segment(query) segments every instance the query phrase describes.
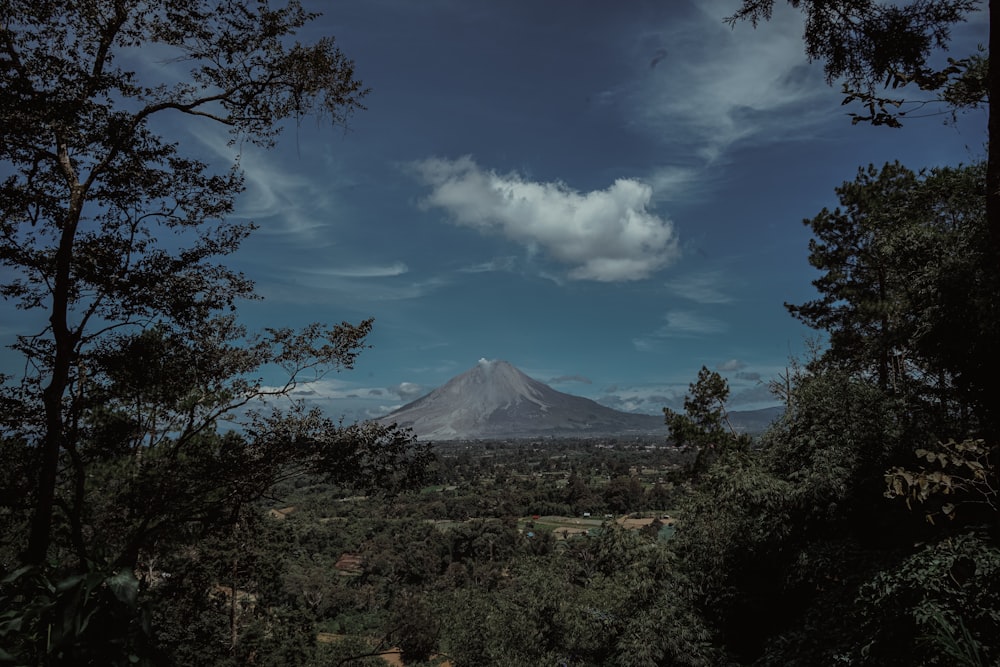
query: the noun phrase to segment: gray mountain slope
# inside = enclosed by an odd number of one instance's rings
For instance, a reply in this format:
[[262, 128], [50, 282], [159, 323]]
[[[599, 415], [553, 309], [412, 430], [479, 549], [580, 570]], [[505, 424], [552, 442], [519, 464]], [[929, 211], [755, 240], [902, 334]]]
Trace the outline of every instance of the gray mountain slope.
[[410, 428], [423, 440], [497, 439], [504, 438], [621, 435], [666, 435], [663, 416], [621, 412], [601, 405], [589, 399], [560, 392], [526, 375], [506, 361], [481, 359], [473, 368], [453, 378], [441, 387], [376, 421]]

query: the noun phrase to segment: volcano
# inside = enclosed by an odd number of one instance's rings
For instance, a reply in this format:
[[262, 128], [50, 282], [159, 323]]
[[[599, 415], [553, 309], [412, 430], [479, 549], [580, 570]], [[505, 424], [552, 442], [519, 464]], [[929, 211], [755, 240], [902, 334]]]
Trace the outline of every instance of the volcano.
[[385, 424], [395, 423], [411, 430], [422, 439], [439, 440], [492, 439], [508, 438], [659, 434], [666, 435], [663, 417], [622, 412], [606, 407], [588, 399], [556, 391], [547, 385], [531, 378], [506, 361], [481, 359], [473, 368], [453, 378], [441, 387], [378, 420]]

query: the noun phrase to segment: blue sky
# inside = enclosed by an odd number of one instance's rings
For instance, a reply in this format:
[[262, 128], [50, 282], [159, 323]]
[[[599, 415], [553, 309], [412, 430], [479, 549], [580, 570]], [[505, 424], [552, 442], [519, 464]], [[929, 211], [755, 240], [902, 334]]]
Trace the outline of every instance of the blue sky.
[[[355, 368], [310, 384], [303, 393], [335, 416], [354, 418], [384, 414], [472, 367], [481, 357], [507, 360], [538, 380], [620, 409], [652, 413], [679, 402], [702, 364], [728, 377], [735, 410], [774, 405], [765, 384], [801, 353], [811, 332], [789, 316], [782, 304], [812, 298], [805, 219], [836, 203], [833, 189], [863, 165], [896, 159], [913, 168], [978, 160], [984, 156], [985, 115], [977, 111], [948, 126], [941, 115], [909, 121], [903, 130], [851, 125], [838, 86], [825, 85], [820, 64], [805, 60], [800, 16], [780, 3], [771, 23], [732, 29], [721, 20], [740, 4], [735, 0], [604, 2], [590, 1], [344, 0], [306, 3], [325, 14], [302, 34], [306, 40], [332, 33], [371, 92], [345, 132], [309, 119], [284, 131], [275, 150], [242, 149], [248, 189], [238, 202], [237, 216], [254, 219], [261, 228], [229, 262], [255, 280], [264, 301], [245, 304], [240, 313], [251, 328], [375, 318], [375, 329]], [[190, 152], [221, 160], [231, 157], [223, 132], [207, 126], [172, 127]], [[985, 16], [955, 31], [959, 57], [987, 38]]]

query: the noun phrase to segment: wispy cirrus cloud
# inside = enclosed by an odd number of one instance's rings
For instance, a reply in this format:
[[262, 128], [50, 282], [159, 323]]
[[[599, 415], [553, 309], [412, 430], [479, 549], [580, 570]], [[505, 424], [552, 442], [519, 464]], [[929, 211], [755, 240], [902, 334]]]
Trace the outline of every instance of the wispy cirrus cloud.
[[703, 271], [673, 278], [664, 284], [673, 295], [704, 304], [720, 304], [729, 303], [734, 299], [725, 293], [726, 279], [722, 271]]
[[540, 182], [528, 180], [516, 173], [502, 174], [479, 167], [469, 155], [454, 160], [434, 158], [415, 163], [412, 170], [432, 191], [422, 202], [423, 207], [444, 209], [455, 224], [472, 228], [484, 233], [499, 234], [532, 250], [539, 249], [552, 259], [570, 267], [569, 279], [611, 282], [641, 280], [674, 261], [681, 255], [673, 223], [652, 211], [652, 187], [634, 179], [619, 179], [604, 190], [580, 192], [561, 182]]
[[421, 279], [409, 278], [409, 267], [403, 261], [387, 264], [356, 265], [344, 267], [296, 267], [287, 269], [281, 280], [286, 289], [269, 283], [263, 290], [269, 298], [277, 298], [286, 302], [304, 298], [306, 302], [321, 300], [324, 295], [336, 301], [349, 302], [394, 301], [421, 298], [448, 284], [447, 278], [433, 276]]
[[654, 67], [637, 67], [636, 79], [623, 96], [630, 119], [682, 155], [695, 156], [707, 165], [722, 159], [740, 142], [765, 143], [781, 141], [806, 132], [836, 111], [837, 93], [826, 84], [819, 64], [809, 64], [802, 43], [803, 23], [802, 13], [777, 3], [772, 19], [755, 28], [747, 24], [728, 25], [722, 20], [734, 11], [732, 3], [724, 0], [706, 0], [693, 4], [696, 10], [636, 41], [642, 48], [662, 55]]
[[353, 276], [346, 276], [336, 272], [316, 269], [288, 270], [283, 274], [261, 284], [258, 290], [269, 301], [318, 305], [323, 303], [342, 304], [352, 303], [361, 304], [379, 301], [394, 301], [416, 299], [427, 296], [449, 284], [449, 279], [437, 275], [421, 279], [401, 279], [402, 274], [387, 272]]
[[401, 262], [397, 262], [387, 265], [374, 265], [333, 268], [315, 269], [304, 270], [303, 273], [307, 273], [329, 277], [364, 278], [395, 277], [407, 273], [409, 270], [406, 264]]
[[673, 310], [668, 312], [663, 316], [664, 324], [649, 334], [633, 338], [632, 342], [635, 349], [645, 352], [657, 349], [664, 340], [675, 338], [691, 338], [724, 333], [729, 329], [729, 324], [723, 320], [691, 311], [681, 310]]
[[509, 272], [514, 270], [517, 265], [517, 258], [513, 256], [504, 256], [495, 258], [487, 262], [466, 266], [459, 269], [459, 272], [466, 273]]
[[244, 178], [245, 192], [238, 198], [236, 207], [238, 215], [263, 223], [256, 233], [263, 235], [280, 235], [283, 242], [316, 245], [330, 245], [329, 235], [322, 233], [330, 227], [332, 213], [339, 208], [334, 188], [329, 187], [331, 180], [344, 184], [342, 179], [329, 175], [322, 181], [293, 168], [282, 168], [275, 164], [275, 155], [251, 144], [237, 148], [228, 144], [230, 136], [220, 127], [193, 126], [189, 131], [207, 150], [228, 163], [237, 162]]
[[665, 325], [656, 332], [657, 337], [679, 337], [723, 333], [730, 327], [725, 321], [690, 311], [675, 310], [664, 314]]
[[654, 201], [661, 202], [669, 202], [677, 200], [686, 200], [702, 196], [712, 189], [712, 182], [716, 177], [712, 174], [707, 172], [703, 164], [699, 163], [680, 165], [666, 165], [657, 167], [650, 171], [643, 179], [652, 187]]

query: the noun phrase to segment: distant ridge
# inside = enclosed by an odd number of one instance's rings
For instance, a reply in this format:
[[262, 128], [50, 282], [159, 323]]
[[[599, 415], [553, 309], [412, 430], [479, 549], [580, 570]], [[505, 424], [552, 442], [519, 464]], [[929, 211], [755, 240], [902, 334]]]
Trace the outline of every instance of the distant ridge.
[[425, 440], [458, 440], [545, 437], [647, 435], [668, 435], [662, 416], [622, 412], [599, 404], [592, 400], [556, 391], [547, 385], [531, 378], [506, 361], [481, 359], [472, 368], [448, 381], [445, 385], [377, 420], [385, 424], [395, 423], [404, 428], [411, 428], [416, 435]]

